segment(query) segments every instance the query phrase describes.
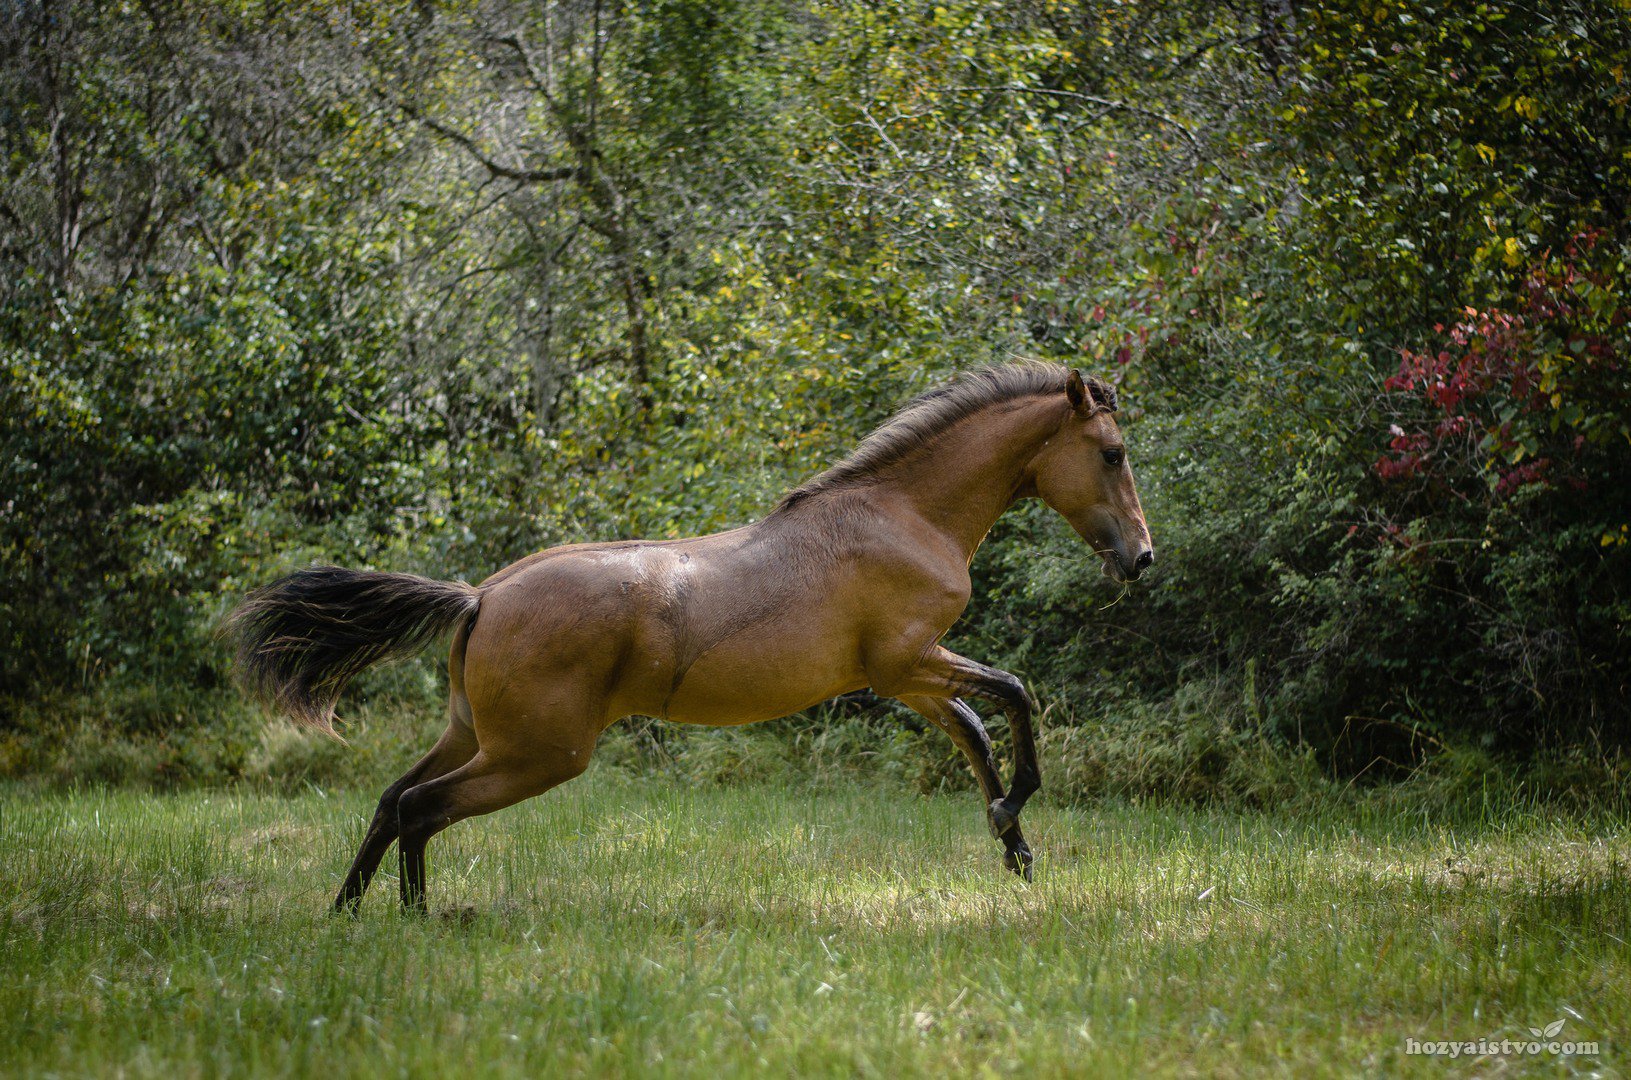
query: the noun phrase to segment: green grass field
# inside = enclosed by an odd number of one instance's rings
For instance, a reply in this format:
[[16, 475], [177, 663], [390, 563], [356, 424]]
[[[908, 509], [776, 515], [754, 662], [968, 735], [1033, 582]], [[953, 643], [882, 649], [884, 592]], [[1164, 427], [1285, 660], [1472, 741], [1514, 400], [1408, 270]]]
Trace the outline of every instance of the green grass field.
[[[1293, 815], [1130, 807], [1061, 811], [1042, 796], [1026, 815], [1039, 873], [1030, 887], [1004, 873], [971, 795], [924, 798], [874, 787], [689, 789], [595, 771], [545, 798], [456, 828], [431, 845], [431, 919], [399, 916], [393, 875], [382, 875], [357, 919], [331, 916], [326, 908], [374, 802], [370, 792], [317, 792], [291, 798], [229, 791], [164, 796], [115, 791], [57, 795], [0, 787], [0, 1069], [12, 1075], [610, 1075], [1347, 1074], [1620, 1073], [1631, 1010], [1631, 834], [1622, 821], [1556, 822], [1530, 810], [1455, 825], [1355, 810]], [[1564, 1039], [1600, 1041], [1597, 1056], [1448, 1060], [1405, 1056], [1405, 1039], [1520, 1038], [1562, 1018]]]

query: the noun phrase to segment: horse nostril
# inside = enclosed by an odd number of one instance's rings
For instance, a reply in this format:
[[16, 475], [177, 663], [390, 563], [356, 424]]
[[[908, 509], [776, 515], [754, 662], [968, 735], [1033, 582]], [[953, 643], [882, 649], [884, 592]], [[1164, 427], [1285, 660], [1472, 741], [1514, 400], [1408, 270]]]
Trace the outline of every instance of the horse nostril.
[[1153, 550], [1147, 549], [1138, 555], [1134, 563], [1134, 567], [1135, 573], [1141, 574], [1149, 568], [1153, 563], [1154, 559]]

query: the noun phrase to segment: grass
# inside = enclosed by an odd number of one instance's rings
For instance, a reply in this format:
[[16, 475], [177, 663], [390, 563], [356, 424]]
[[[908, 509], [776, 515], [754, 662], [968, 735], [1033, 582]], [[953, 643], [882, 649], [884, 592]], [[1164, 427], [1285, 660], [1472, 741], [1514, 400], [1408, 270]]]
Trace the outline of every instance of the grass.
[[[1622, 820], [1558, 821], [1521, 809], [1452, 824], [1366, 809], [1254, 814], [1126, 805], [1067, 811], [1039, 799], [1026, 816], [1040, 871], [1030, 887], [1005, 874], [971, 795], [924, 798], [869, 786], [697, 788], [597, 771], [546, 797], [444, 833], [431, 847], [432, 919], [398, 915], [392, 877], [383, 875], [355, 920], [325, 911], [374, 801], [362, 790], [280, 796], [233, 790], [164, 795], [115, 790], [50, 793], [0, 786], [0, 1058], [13, 1075], [829, 1075], [1128, 1074], [1309, 1075], [1623, 1071], [1631, 1006], [1631, 836]], [[1561, 1018], [1566, 1038], [1600, 1041], [1596, 1057], [1445, 1061], [1404, 1055], [1404, 1039], [1517, 1038]]]

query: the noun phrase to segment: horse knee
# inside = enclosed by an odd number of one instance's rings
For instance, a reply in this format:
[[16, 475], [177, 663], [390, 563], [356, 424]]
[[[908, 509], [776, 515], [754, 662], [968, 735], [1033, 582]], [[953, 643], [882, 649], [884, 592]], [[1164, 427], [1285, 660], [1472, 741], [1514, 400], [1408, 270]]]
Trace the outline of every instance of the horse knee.
[[992, 694], [1006, 709], [1027, 719], [1035, 711], [1036, 705], [1035, 701], [1024, 684], [1016, 675], [1003, 671], [995, 671], [991, 689]]
[[953, 732], [954, 740], [959, 735], [971, 745], [972, 749], [985, 759], [991, 758], [993, 751], [993, 744], [988, 731], [973, 712], [965, 707], [960, 711], [956, 711], [954, 705], [954, 714], [956, 727]]

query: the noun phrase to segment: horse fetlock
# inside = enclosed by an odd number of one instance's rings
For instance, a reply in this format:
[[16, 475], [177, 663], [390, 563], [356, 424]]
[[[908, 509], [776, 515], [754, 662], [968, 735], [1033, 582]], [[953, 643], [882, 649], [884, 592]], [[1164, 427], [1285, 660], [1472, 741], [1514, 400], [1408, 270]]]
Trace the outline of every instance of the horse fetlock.
[[1032, 869], [1035, 857], [1024, 840], [1019, 840], [1005, 851], [1004, 858], [1004, 864], [1006, 868], [1018, 875], [1028, 882], [1034, 879]]
[[1000, 799], [992, 802], [989, 807], [989, 822], [994, 836], [1000, 839], [1018, 826], [1018, 812], [1007, 805], [1005, 800]]

